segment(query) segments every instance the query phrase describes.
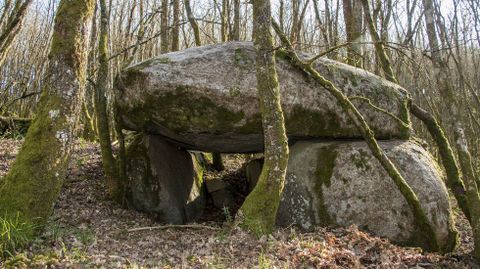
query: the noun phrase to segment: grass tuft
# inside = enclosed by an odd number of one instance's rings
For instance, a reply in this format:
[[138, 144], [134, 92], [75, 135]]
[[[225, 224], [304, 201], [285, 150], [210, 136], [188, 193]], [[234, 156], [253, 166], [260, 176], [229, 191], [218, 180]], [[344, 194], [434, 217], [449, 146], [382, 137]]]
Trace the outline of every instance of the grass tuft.
[[2, 259], [8, 256], [12, 256], [20, 249], [24, 247], [33, 239], [32, 237], [33, 231], [35, 228], [33, 224], [29, 224], [20, 220], [18, 214], [14, 219], [0, 217], [0, 258]]

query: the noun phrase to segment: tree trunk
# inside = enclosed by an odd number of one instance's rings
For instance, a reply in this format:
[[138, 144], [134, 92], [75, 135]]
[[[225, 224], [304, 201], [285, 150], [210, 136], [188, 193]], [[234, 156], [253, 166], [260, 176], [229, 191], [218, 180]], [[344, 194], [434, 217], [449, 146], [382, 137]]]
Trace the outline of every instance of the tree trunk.
[[[444, 111], [448, 113], [447, 122], [449, 129], [454, 135], [459, 162], [462, 170], [463, 179], [466, 184], [467, 196], [471, 220], [472, 230], [474, 231], [475, 253], [476, 260], [480, 260], [480, 198], [478, 195], [478, 178], [471, 163], [471, 157], [466, 140], [464, 137], [465, 128], [461, 111], [462, 106], [456, 97], [453, 88], [452, 80], [450, 74], [447, 64], [443, 59], [440, 50], [434, 17], [434, 9], [433, 0], [423, 0], [426, 27], [431, 53], [431, 57], [435, 72], [436, 81], [441, 96], [445, 103]], [[476, 195], [473, 194], [475, 191]]]
[[362, 21], [362, 10], [361, 3], [356, 0], [343, 0], [343, 7], [345, 26], [347, 37], [347, 42], [351, 43], [347, 49], [347, 63], [354, 66], [358, 67], [362, 67], [362, 56], [361, 45], [359, 44], [362, 40], [362, 32], [363, 28]]
[[173, 17], [172, 36], [172, 44], [171, 51], [178, 51], [179, 49], [179, 45], [180, 25], [180, 0], [174, 0], [173, 3]]
[[234, 0], [234, 19], [233, 34], [232, 39], [236, 41], [239, 41], [240, 39], [240, 0]]
[[17, 157], [8, 174], [0, 182], [0, 214], [7, 218], [14, 218], [18, 215], [23, 222], [39, 225], [44, 224], [52, 212], [54, 204], [67, 174], [67, 169], [77, 132], [77, 125], [81, 111], [81, 102], [84, 95], [89, 26], [94, 7], [94, 0], [82, 0], [72, 1], [62, 0], [58, 6], [49, 58], [49, 63], [44, 80], [43, 91], [35, 118], [27, 133], [24, 143]]
[[[447, 184], [453, 193], [460, 207], [468, 219], [471, 220], [470, 215], [470, 211], [468, 207], [466, 192], [462, 179], [460, 178], [459, 171], [452, 149], [445, 135], [443, 130], [434, 117], [429, 113], [413, 103], [410, 110], [412, 114], [423, 122], [426, 126], [428, 130], [438, 147], [442, 162], [447, 174]], [[372, 40], [375, 44], [374, 45], [378, 59], [380, 60], [382, 68], [386, 78], [391, 82], [398, 83], [398, 82], [391, 66], [389, 58], [386, 53], [383, 45], [377, 32], [369, 7], [368, 0], [361, 0], [364, 7], [365, 16], [369, 29]]]
[[455, 131], [455, 136], [458, 153], [461, 165], [467, 188], [467, 198], [470, 208], [470, 212], [472, 217], [470, 222], [471, 224], [474, 240], [474, 255], [477, 260], [480, 260], [480, 197], [478, 191], [478, 187], [475, 179], [478, 175], [475, 175], [470, 153], [468, 149], [468, 145], [462, 128], [457, 128]]
[[302, 0], [299, 0], [295, 1], [291, 1], [292, 11], [292, 18], [290, 34], [290, 41], [294, 47], [294, 49], [297, 45], [296, 43], [297, 39], [297, 35], [299, 35], [298, 30], [298, 24], [300, 13], [300, 1]]
[[[23, 4], [21, 0], [17, 0], [14, 8], [12, 12], [8, 18], [8, 20], [6, 24], [5, 29], [1, 29], [0, 38], [0, 67], [5, 60], [7, 54], [14, 40], [21, 28], [27, 12], [28, 7], [32, 2], [32, 0], [26, 0]], [[8, 10], [8, 6], [6, 4], [4, 12]], [[5, 14], [2, 15], [2, 20], [5, 19]]]
[[167, 0], [162, 0], [161, 13], [161, 30], [160, 28], [161, 36], [161, 53], [167, 53], [169, 50], [168, 30], [169, 6], [169, 1]]
[[271, 32], [271, 9], [270, 0], [256, 0], [253, 2], [254, 42], [257, 52], [256, 61], [257, 83], [258, 94], [262, 116], [262, 121], [264, 133], [264, 150], [265, 160], [261, 174], [257, 184], [253, 191], [249, 195], [240, 209], [238, 215], [241, 227], [257, 235], [268, 233], [272, 232], [275, 227], [276, 215], [284, 185], [286, 170], [288, 159], [288, 145], [280, 99], [279, 85], [276, 71], [273, 44], [273, 38]]
[[385, 77], [390, 81], [395, 82], [393, 83], [398, 83], [393, 71], [389, 58], [386, 53], [384, 46], [380, 37], [377, 32], [375, 24], [371, 15], [368, 0], [362, 0], [363, 7], [365, 15], [371, 38], [374, 43], [375, 51], [384, 72]]
[[312, 67], [311, 63], [305, 63], [300, 59], [287, 38], [281, 31], [278, 25], [275, 22], [274, 27], [279, 35], [282, 42], [287, 49], [285, 56], [290, 59], [292, 64], [300, 70], [307, 74], [329, 92], [336, 100], [361, 133], [364, 140], [371, 151], [372, 155], [376, 158], [394, 182], [403, 196], [404, 196], [415, 218], [418, 228], [422, 231], [425, 236], [425, 242], [430, 242], [432, 250], [440, 250], [438, 244], [435, 232], [420, 204], [419, 199], [405, 180], [398, 170], [385, 153], [379, 146], [372, 131], [362, 115], [345, 94], [337, 88], [330, 81], [326, 79]]
[[468, 202], [467, 195], [463, 180], [461, 178], [459, 168], [452, 149], [448, 140], [443, 130], [435, 118], [431, 114], [414, 104], [413, 103], [410, 110], [412, 114], [423, 122], [426, 126], [430, 134], [437, 145], [440, 155], [447, 177], [447, 185], [454, 195], [459, 206], [469, 221], [472, 221]]
[[227, 9], [228, 8], [227, 1], [229, 0], [222, 0], [221, 19], [221, 42], [226, 42], [227, 40], [227, 30], [228, 26]]
[[121, 202], [122, 194], [122, 190], [114, 157], [113, 156], [111, 145], [109, 119], [107, 109], [107, 104], [106, 93], [108, 85], [108, 75], [109, 71], [108, 58], [108, 29], [109, 19], [107, 16], [106, 0], [100, 0], [100, 10], [101, 14], [100, 27], [100, 35], [98, 47], [98, 62], [99, 64], [97, 78], [95, 88], [95, 110], [97, 121], [97, 125], [99, 140], [101, 148], [102, 160], [103, 168], [106, 180], [107, 193], [111, 199]]
[[198, 24], [193, 14], [190, 3], [190, 0], [184, 0], [185, 9], [187, 14], [188, 19], [193, 30], [195, 39], [195, 45], [197, 46], [201, 46], [200, 32]]

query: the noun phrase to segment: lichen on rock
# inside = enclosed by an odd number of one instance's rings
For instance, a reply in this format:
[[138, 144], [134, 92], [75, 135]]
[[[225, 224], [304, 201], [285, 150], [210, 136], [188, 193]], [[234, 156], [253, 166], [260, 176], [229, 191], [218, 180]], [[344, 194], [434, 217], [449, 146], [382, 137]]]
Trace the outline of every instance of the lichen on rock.
[[[116, 82], [116, 98], [117, 110], [124, 126], [129, 129], [164, 136], [180, 145], [189, 149], [210, 152], [260, 152], [263, 148], [262, 126], [256, 88], [256, 79], [254, 63], [255, 50], [251, 42], [231, 42], [229, 43], [192, 48], [182, 51], [164, 54], [159, 59], [152, 59], [128, 68], [119, 75]], [[282, 104], [288, 136], [292, 140], [312, 138], [349, 139], [362, 137], [360, 133], [330, 94], [311, 79], [292, 67], [288, 61], [277, 55], [277, 69], [279, 77]], [[348, 66], [331, 60], [322, 58], [317, 61], [316, 68], [349, 96], [360, 96], [366, 98], [380, 110], [365, 102], [355, 103], [374, 131], [377, 138], [384, 139], [396, 138], [407, 139], [410, 134], [408, 110], [409, 97], [404, 89], [366, 71]]]
[[[370, 153], [364, 142], [319, 142], [303, 141], [291, 147], [287, 178], [277, 220], [281, 226], [296, 225], [309, 230], [315, 225], [327, 226], [336, 225], [347, 227], [354, 224], [362, 229], [400, 244], [428, 248], [428, 243], [424, 237], [420, 235], [412, 214], [405, 199], [375, 158]], [[449, 201], [447, 190], [442, 180], [442, 175], [436, 163], [426, 150], [414, 142], [406, 141], [379, 142], [417, 195], [426, 214], [433, 226], [442, 251], [451, 251], [456, 243], [456, 232], [453, 226], [452, 212]]]

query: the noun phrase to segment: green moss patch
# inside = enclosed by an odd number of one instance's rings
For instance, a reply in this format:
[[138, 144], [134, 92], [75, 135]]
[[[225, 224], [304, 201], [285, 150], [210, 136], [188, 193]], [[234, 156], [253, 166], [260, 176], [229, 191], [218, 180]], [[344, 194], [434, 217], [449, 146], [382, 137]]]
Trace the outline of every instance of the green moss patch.
[[317, 149], [317, 165], [315, 173], [317, 180], [314, 187], [318, 200], [317, 209], [320, 219], [320, 225], [324, 226], [328, 226], [334, 224], [330, 217], [324, 203], [323, 194], [323, 186], [329, 187], [331, 183], [331, 179], [333, 172], [337, 155], [337, 150], [336, 152], [337, 145], [334, 144]]

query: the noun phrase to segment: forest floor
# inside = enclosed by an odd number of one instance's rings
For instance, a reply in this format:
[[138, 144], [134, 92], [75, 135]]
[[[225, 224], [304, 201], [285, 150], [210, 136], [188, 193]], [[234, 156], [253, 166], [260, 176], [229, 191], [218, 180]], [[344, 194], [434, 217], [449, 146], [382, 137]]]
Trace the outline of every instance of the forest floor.
[[[303, 233], [293, 228], [278, 230], [274, 234], [257, 239], [237, 229], [231, 229], [232, 223], [228, 214], [216, 213], [194, 227], [169, 227], [161, 226], [144, 214], [122, 208], [106, 199], [101, 166], [99, 149], [97, 145], [84, 142], [79, 142], [75, 150], [68, 176], [53, 215], [48, 226], [40, 237], [27, 248], [0, 262], [0, 268], [477, 268], [470, 253], [473, 247], [471, 232], [464, 217], [457, 214], [457, 227], [461, 235], [461, 241], [454, 253], [443, 255], [432, 253], [422, 253], [420, 249], [395, 246], [386, 240], [371, 236], [352, 227], [345, 229], [319, 229], [310, 233]], [[0, 178], [6, 173], [19, 148], [21, 141], [8, 139], [0, 139]], [[242, 180], [240, 170], [242, 158], [235, 156], [226, 159], [227, 170], [220, 173], [208, 172], [207, 176]], [[158, 227], [154, 229], [131, 230], [145, 227]]]

